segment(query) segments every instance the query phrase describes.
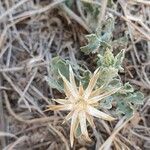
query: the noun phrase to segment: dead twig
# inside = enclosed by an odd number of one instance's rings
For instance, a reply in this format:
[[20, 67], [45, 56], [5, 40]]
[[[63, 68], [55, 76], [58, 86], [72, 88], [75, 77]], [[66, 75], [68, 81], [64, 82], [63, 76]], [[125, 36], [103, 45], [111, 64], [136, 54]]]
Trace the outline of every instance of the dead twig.
[[[3, 100], [2, 96], [2, 92], [0, 89], [0, 125], [1, 133], [4, 132], [5, 132], [6, 126], [6, 125], [5, 122], [6, 124], [4, 117], [4, 112], [2, 100]], [[1, 137], [0, 140], [1, 146], [0, 147], [3, 149], [6, 145], [6, 141], [5, 137]], [[2, 83], [2, 77], [0, 74], [0, 87]]]

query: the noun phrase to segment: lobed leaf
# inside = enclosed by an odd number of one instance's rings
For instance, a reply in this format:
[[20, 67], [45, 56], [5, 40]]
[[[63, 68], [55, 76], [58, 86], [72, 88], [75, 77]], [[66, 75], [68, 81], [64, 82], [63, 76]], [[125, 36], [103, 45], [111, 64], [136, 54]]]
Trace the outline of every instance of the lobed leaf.
[[87, 35], [86, 38], [88, 40], [88, 44], [87, 45], [80, 48], [82, 52], [85, 52], [83, 53], [88, 54], [92, 52], [96, 52], [100, 46], [101, 44], [101, 39], [95, 34], [89, 34], [91, 35]]
[[113, 98], [114, 97], [111, 96], [107, 97], [100, 102], [100, 108], [109, 109], [110, 109], [112, 108], [112, 104]]
[[143, 104], [144, 95], [140, 92], [132, 92], [124, 94], [121, 93], [114, 96], [114, 99], [116, 103], [116, 107], [117, 107], [116, 113], [125, 115], [127, 117], [131, 117], [139, 105]]
[[66, 77], [68, 80], [69, 78], [69, 64], [64, 60], [58, 56], [56, 58], [55, 56], [52, 60], [51, 66], [52, 70], [52, 72], [55, 76], [60, 77], [58, 70], [60, 71], [62, 75]]
[[46, 75], [45, 79], [48, 83], [50, 87], [56, 89], [60, 92], [62, 93], [63, 91], [63, 87], [57, 82], [58, 81], [51, 77], [47, 77]]

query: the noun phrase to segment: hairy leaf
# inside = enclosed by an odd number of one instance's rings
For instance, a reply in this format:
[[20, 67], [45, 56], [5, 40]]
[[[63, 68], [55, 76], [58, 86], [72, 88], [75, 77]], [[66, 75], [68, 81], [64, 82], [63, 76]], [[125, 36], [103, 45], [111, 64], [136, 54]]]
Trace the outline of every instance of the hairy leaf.
[[69, 76], [69, 64], [64, 60], [58, 56], [59, 57], [54, 57], [52, 60], [51, 66], [53, 74], [60, 77], [58, 70], [62, 73], [60, 74], [63, 74], [68, 80]]
[[113, 66], [115, 58], [114, 57], [113, 53], [112, 53], [108, 48], [104, 54], [104, 57], [103, 62], [104, 60], [103, 65], [106, 67]]
[[117, 69], [122, 71], [123, 70], [122, 65], [123, 60], [125, 55], [125, 50], [121, 50], [115, 57], [114, 63], [114, 67]]
[[81, 51], [85, 53], [85, 54], [89, 54], [89, 53], [97, 51], [101, 44], [101, 39], [95, 34], [89, 34], [91, 35], [87, 35], [86, 37], [88, 41], [88, 45], [81, 47]]
[[109, 109], [113, 108], [112, 107], [112, 104], [113, 98], [114, 97], [110, 96], [104, 99], [100, 102], [100, 108]]
[[131, 86], [129, 82], [127, 82], [127, 84], [126, 82], [120, 91], [120, 93], [124, 94], [129, 93], [134, 91], [133, 86], [132, 88], [132, 84]]
[[51, 77], [45, 77], [45, 79], [48, 83], [50, 87], [56, 89], [60, 92], [63, 92], [63, 87], [57, 82], [58, 81]]
[[140, 92], [131, 92], [133, 93], [129, 92], [131, 93], [122, 94], [118, 94], [114, 96], [114, 101], [115, 99], [117, 110], [115, 111], [119, 114], [122, 114], [128, 116], [126, 117], [131, 117], [129, 116], [133, 115], [134, 112], [139, 105], [143, 104], [144, 95]]
[[65, 0], [65, 4], [70, 8], [72, 7], [73, 3], [74, 0]]
[[131, 106], [127, 103], [123, 101], [118, 101], [117, 104], [117, 111], [116, 109], [117, 114], [125, 115], [128, 119], [129, 118], [133, 115], [133, 111], [134, 112], [132, 108], [129, 107]]

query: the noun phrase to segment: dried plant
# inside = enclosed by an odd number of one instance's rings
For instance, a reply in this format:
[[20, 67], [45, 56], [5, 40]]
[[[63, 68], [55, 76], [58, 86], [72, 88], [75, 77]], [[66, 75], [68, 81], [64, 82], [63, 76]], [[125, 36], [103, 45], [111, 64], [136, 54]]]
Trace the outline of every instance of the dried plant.
[[74, 138], [76, 134], [78, 126], [80, 125], [82, 135], [86, 140], [90, 141], [90, 140], [87, 129], [87, 122], [86, 124], [87, 120], [92, 127], [94, 126], [93, 120], [93, 116], [99, 118], [106, 120], [111, 121], [115, 119], [107, 114], [95, 108], [99, 106], [98, 102], [107, 97], [113, 94], [118, 91], [120, 87], [114, 89], [110, 91], [103, 91], [101, 87], [94, 90], [94, 88], [96, 85], [100, 73], [98, 68], [93, 74], [86, 89], [84, 90], [83, 86], [80, 81], [80, 83], [79, 87], [77, 87], [74, 76], [71, 66], [69, 66], [70, 78], [70, 82], [60, 73], [64, 83], [64, 90], [66, 97], [65, 99], [53, 99], [53, 100], [62, 105], [50, 105], [48, 109], [49, 110], [55, 110], [70, 111], [66, 117], [65, 116], [65, 121], [71, 120], [70, 138], [71, 146], [73, 146]]
[[[52, 99], [60, 105], [50, 105], [47, 110], [53, 110], [70, 111], [66, 117], [64, 122], [71, 120], [70, 138], [71, 146], [73, 146], [74, 139], [78, 134], [80, 128], [81, 132], [81, 137], [90, 142], [90, 140], [87, 129], [87, 121], [94, 128], [93, 117], [100, 118], [109, 121], [116, 119], [109, 115], [99, 110], [107, 109], [108, 110], [113, 108], [115, 117], [119, 118], [117, 117], [124, 115], [128, 118], [132, 117], [138, 105], [143, 104], [143, 94], [140, 92], [135, 92], [133, 87], [128, 83], [123, 84], [120, 77], [118, 72], [123, 70], [121, 65], [124, 57], [124, 50], [120, 51], [115, 57], [111, 50], [107, 49], [103, 55], [98, 54], [97, 66], [99, 67], [95, 71], [91, 76], [88, 74], [90, 77], [88, 80], [87, 74], [86, 70], [83, 78], [79, 78], [76, 74], [79, 86], [77, 86], [72, 68], [70, 64], [66, 61], [59, 58], [54, 58], [55, 62], [53, 65], [54, 71], [54, 75], [57, 76], [58, 82], [51, 78], [47, 78], [47, 80], [52, 87], [57, 89], [61, 92], [65, 92], [66, 98], [64, 99]], [[58, 81], [60, 76], [64, 83], [62, 86], [62, 82]], [[70, 77], [67, 77], [69, 73]]]
[[[93, 33], [86, 36], [87, 44], [79, 49], [86, 55], [93, 53], [97, 54], [97, 57], [94, 61], [97, 66], [92, 66], [97, 68], [93, 74], [89, 71], [87, 65], [85, 70], [82, 65], [77, 64], [79, 63], [74, 64], [70, 61], [58, 57], [52, 58], [51, 69], [52, 75], [46, 78], [46, 79], [51, 87], [56, 89], [60, 92], [64, 92], [67, 98], [63, 99], [52, 99], [56, 102], [60, 104], [56, 105], [50, 105], [47, 110], [51, 110], [53, 111], [58, 110], [65, 111], [69, 111], [68, 115], [65, 117], [65, 121], [71, 120], [70, 139], [71, 145], [73, 147], [74, 137], [77, 137], [79, 130], [81, 137], [90, 142], [90, 138], [88, 134], [87, 127], [88, 122], [92, 127], [95, 127], [93, 120], [93, 117], [95, 117], [109, 121], [115, 120], [117, 118], [124, 116], [128, 119], [132, 117], [138, 106], [143, 103], [143, 95], [141, 92], [135, 91], [133, 87], [128, 82], [123, 84], [120, 77], [119, 73], [124, 71], [122, 64], [125, 54], [125, 50], [121, 50], [115, 57], [113, 53], [113, 49], [119, 50], [127, 44], [128, 39], [126, 33], [124, 36], [113, 39], [113, 31], [115, 27], [115, 18], [110, 15], [103, 24], [102, 23], [100, 28], [96, 19], [92, 26], [97, 28], [95, 30], [93, 27]], [[86, 9], [91, 13], [92, 18], [96, 18], [95, 15], [98, 17], [99, 10], [95, 9], [96, 11], [92, 14], [91, 8], [97, 8], [90, 5], [86, 5]], [[111, 116], [101, 111], [106, 109], [109, 110], [111, 109], [114, 110], [110, 112]], [[72, 3], [68, 3], [70, 1], [67, 1], [67, 6], [71, 7]], [[71, 66], [77, 71], [74, 73]], [[64, 84], [63, 85], [60, 79], [62, 79]], [[76, 83], [74, 76], [76, 76]]]

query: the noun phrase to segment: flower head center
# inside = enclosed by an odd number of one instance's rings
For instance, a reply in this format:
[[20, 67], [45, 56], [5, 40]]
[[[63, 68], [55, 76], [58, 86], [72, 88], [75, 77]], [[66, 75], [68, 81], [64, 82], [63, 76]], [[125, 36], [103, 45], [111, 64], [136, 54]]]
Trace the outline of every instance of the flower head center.
[[76, 104], [77, 109], [84, 110], [87, 108], [87, 103], [83, 98], [79, 98], [79, 99]]

